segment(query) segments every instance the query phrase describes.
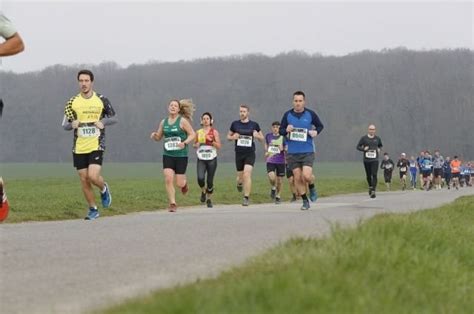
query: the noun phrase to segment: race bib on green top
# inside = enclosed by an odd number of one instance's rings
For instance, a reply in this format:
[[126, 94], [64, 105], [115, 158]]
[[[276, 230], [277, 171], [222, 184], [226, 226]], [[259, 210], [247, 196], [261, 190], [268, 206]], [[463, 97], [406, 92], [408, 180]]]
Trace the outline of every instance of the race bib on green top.
[[268, 153], [273, 154], [280, 154], [281, 151], [280, 150], [278, 146], [270, 145], [268, 148]]
[[252, 136], [240, 135], [239, 134], [239, 139], [237, 141], [237, 146], [244, 147], [252, 147], [252, 143], [253, 139]]
[[86, 138], [90, 138], [99, 137], [100, 133], [100, 131], [97, 127], [93, 126], [84, 126], [78, 128], [78, 137]]
[[375, 150], [370, 150], [366, 152], [365, 153], [365, 157], [371, 159], [372, 159], [376, 158], [377, 154]]
[[177, 145], [182, 142], [180, 137], [169, 137], [164, 139], [164, 146], [165, 150], [170, 151], [180, 150], [181, 148]]
[[207, 145], [203, 145], [198, 148], [197, 153], [198, 159], [201, 160], [207, 161], [208, 160], [212, 160], [217, 157], [217, 151], [215, 147]]
[[308, 141], [307, 140], [307, 138], [308, 130], [304, 128], [296, 128], [291, 132], [290, 133], [290, 140], [304, 142]]

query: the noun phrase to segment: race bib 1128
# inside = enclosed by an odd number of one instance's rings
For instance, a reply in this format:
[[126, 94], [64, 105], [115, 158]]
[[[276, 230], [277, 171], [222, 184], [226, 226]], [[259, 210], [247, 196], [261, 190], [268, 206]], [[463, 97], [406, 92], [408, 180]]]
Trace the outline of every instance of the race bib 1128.
[[92, 138], [99, 137], [100, 133], [100, 131], [97, 127], [93, 126], [84, 126], [78, 128], [78, 137], [87, 138]]

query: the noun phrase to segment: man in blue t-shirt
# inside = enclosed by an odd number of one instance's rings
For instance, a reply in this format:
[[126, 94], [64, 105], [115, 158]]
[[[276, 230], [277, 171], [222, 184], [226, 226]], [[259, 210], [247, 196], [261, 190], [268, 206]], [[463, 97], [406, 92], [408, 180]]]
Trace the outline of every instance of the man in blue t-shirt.
[[261, 142], [264, 142], [264, 136], [258, 123], [254, 122], [249, 119], [249, 106], [241, 104], [239, 112], [240, 114], [240, 120], [233, 121], [227, 136], [228, 141], [235, 141], [235, 158], [237, 174], [237, 190], [241, 193], [243, 189], [244, 195], [242, 205], [247, 207], [249, 204], [249, 198], [251, 191], [251, 176], [256, 157], [255, 152], [255, 138]]
[[315, 148], [313, 141], [320, 133], [324, 127], [317, 114], [312, 110], [305, 108], [305, 94], [301, 91], [296, 91], [293, 95], [293, 108], [285, 113], [281, 121], [280, 130], [280, 134], [287, 137], [287, 159], [288, 165], [294, 176], [294, 180], [298, 194], [302, 196], [303, 201], [302, 210], [307, 210], [310, 206], [306, 193], [306, 186], [309, 185], [310, 198], [313, 202], [317, 200], [317, 195], [314, 183], [313, 168]]

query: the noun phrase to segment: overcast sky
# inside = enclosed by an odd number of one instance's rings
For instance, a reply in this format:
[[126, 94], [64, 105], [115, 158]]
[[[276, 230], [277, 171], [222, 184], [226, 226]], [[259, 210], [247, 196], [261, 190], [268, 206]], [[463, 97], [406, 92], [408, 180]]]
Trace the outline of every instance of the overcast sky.
[[0, 8], [14, 23], [26, 43], [26, 51], [19, 56], [3, 59], [3, 69], [19, 72], [39, 70], [54, 64], [78, 64], [114, 61], [123, 66], [155, 60], [164, 61], [189, 60], [198, 58], [251, 53], [261, 53], [272, 55], [293, 50], [299, 50], [327, 55], [342, 55], [367, 49], [375, 50], [404, 46], [411, 49], [464, 48], [473, 49], [473, 4], [469, 2], [386, 2], [382, 3], [349, 1], [333, 3], [315, 2], [274, 2], [266, 1], [255, 4], [248, 2], [204, 2], [194, 1], [175, 3], [152, 1], [138, 3], [121, 1], [36, 1], [0, 0]]

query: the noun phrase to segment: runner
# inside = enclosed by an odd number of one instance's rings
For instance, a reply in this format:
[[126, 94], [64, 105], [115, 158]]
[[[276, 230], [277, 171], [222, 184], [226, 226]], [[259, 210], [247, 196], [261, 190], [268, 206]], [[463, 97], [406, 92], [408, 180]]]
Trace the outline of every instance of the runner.
[[418, 165], [416, 160], [414, 156], [411, 156], [409, 163], [410, 174], [411, 186], [414, 189], [412, 190], [416, 190], [417, 174]]
[[384, 156], [380, 168], [384, 170], [384, 180], [386, 185], [387, 191], [391, 191], [391, 183], [392, 175], [394, 168], [394, 163], [389, 156], [388, 153], [384, 153]]
[[293, 108], [287, 111], [282, 118], [280, 128], [280, 134], [287, 137], [288, 154], [287, 157], [289, 168], [292, 170], [296, 187], [298, 194], [302, 196], [303, 204], [300, 210], [306, 210], [310, 208], [310, 204], [306, 194], [306, 189], [308, 186], [311, 201], [315, 202], [317, 199], [317, 194], [314, 183], [313, 166], [315, 155], [315, 150], [314, 139], [320, 134], [324, 127], [318, 115], [312, 110], [305, 108], [305, 94], [301, 91], [297, 91], [293, 93]]
[[[198, 183], [201, 189], [201, 195], [200, 199], [201, 203], [206, 203], [208, 208], [212, 208], [213, 206], [211, 198], [214, 188], [214, 184], [213, 182], [217, 167], [217, 150], [221, 148], [221, 143], [219, 133], [216, 129], [213, 128], [213, 119], [211, 113], [206, 112], [201, 115], [201, 122], [202, 128], [196, 132], [196, 135], [194, 147], [197, 148], [197, 177]], [[207, 174], [207, 182], [206, 179], [206, 172]], [[205, 184], [205, 183], [207, 183], [207, 188]]]
[[[24, 50], [24, 44], [19, 34], [11, 22], [0, 11], [0, 35], [5, 41], [0, 44], [0, 57], [11, 56], [19, 53]], [[0, 222], [4, 221], [8, 217], [9, 211], [9, 204], [4, 187], [3, 179], [0, 175]], [[0, 92], [0, 119], [3, 111], [4, 103], [1, 97], [1, 89]], [[0, 90], [2, 85], [1, 79], [0, 75]], [[1, 59], [0, 64], [1, 66]]]
[[287, 149], [286, 138], [279, 134], [280, 122], [276, 121], [272, 123], [272, 132], [265, 135], [265, 151], [267, 172], [271, 188], [270, 198], [277, 204], [281, 204], [281, 193], [282, 179], [285, 175], [285, 149]]
[[464, 187], [464, 184], [467, 188], [468, 187], [472, 186], [471, 181], [471, 171], [472, 171], [470, 162], [465, 162], [461, 167], [461, 174], [462, 182], [461, 186]]
[[102, 207], [107, 208], [111, 205], [112, 199], [109, 188], [101, 175], [101, 171], [103, 160], [103, 156], [105, 149], [105, 127], [117, 123], [116, 114], [109, 100], [104, 96], [98, 93], [93, 90], [94, 76], [92, 72], [88, 70], [81, 70], [77, 75], [80, 90], [79, 94], [73, 97], [67, 102], [64, 112], [65, 114], [62, 125], [65, 130], [74, 130], [73, 151], [73, 163], [78, 173], [85, 198], [89, 206], [89, 212], [85, 219], [88, 220], [93, 220], [99, 217], [99, 212], [96, 205], [94, 193], [92, 185], [96, 186], [99, 190], [101, 194]]
[[439, 190], [441, 189], [442, 167], [443, 169], [444, 162], [444, 158], [440, 154], [439, 150], [435, 150], [435, 153], [433, 159], [433, 170], [434, 184], [436, 189]]
[[191, 125], [192, 117], [194, 110], [194, 105], [190, 99], [178, 100], [174, 99], [169, 102], [168, 109], [168, 117], [161, 121], [157, 130], [151, 133], [150, 138], [156, 141], [164, 139], [163, 152], [163, 171], [167, 195], [169, 203], [168, 212], [176, 212], [177, 208], [175, 194], [175, 189], [174, 182], [176, 177], [176, 184], [184, 195], [188, 192], [188, 188], [186, 176], [186, 172], [188, 161], [188, 145], [194, 141], [196, 135]]
[[369, 189], [369, 194], [372, 199], [376, 197], [377, 176], [379, 161], [379, 157], [382, 146], [383, 147], [382, 143], [381, 138], [375, 135], [376, 129], [375, 125], [371, 124], [368, 128], [368, 134], [362, 137], [359, 142], [357, 146], [357, 150], [364, 152], [363, 157], [364, 166], [366, 174], [366, 178], [368, 183]]
[[264, 137], [261, 131], [259, 124], [249, 119], [249, 106], [242, 104], [239, 109], [240, 119], [232, 122], [227, 137], [228, 141], [235, 141], [235, 158], [237, 174], [237, 190], [241, 193], [243, 189], [244, 194], [242, 206], [248, 206], [252, 182], [251, 180], [252, 172], [256, 157], [255, 152], [255, 138], [261, 142], [264, 142]]
[[409, 162], [407, 158], [405, 153], [402, 153], [399, 160], [397, 162], [397, 166], [399, 169], [400, 184], [402, 188], [402, 190], [403, 192], [406, 188], [406, 182], [407, 174], [409, 166]]
[[450, 165], [451, 161], [449, 156], [447, 156], [445, 161], [443, 165], [443, 173], [445, 184], [446, 184], [448, 189], [450, 189], [451, 177], [452, 176], [451, 171], [451, 167]]
[[461, 162], [458, 158], [458, 156], [454, 156], [454, 158], [451, 162], [450, 164], [452, 177], [453, 184], [453, 188], [456, 188], [458, 191], [460, 182], [459, 183], [460, 178], [461, 166]]
[[417, 164], [419, 170], [420, 188], [421, 189], [423, 190], [424, 185], [424, 181], [422, 171], [422, 161], [424, 160], [425, 156], [425, 151], [421, 151], [419, 156], [416, 158]]
[[431, 182], [432, 184], [431, 178], [433, 166], [432, 158], [429, 152], [427, 150], [424, 155], [424, 157], [421, 161], [421, 171], [423, 179], [423, 184], [422, 188], [426, 191], [430, 190], [431, 188]]

